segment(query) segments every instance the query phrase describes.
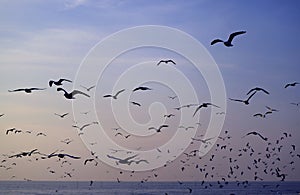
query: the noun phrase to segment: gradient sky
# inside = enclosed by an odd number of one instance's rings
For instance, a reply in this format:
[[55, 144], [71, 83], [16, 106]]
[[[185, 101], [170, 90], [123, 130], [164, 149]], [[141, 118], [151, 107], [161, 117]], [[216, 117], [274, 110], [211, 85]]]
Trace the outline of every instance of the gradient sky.
[[[216, 169], [209, 172], [214, 177], [204, 178], [208, 180], [218, 180], [228, 173], [228, 156], [239, 159], [237, 163], [245, 170], [245, 175], [240, 175], [241, 170], [237, 170], [238, 180], [253, 180], [255, 171], [246, 169], [245, 164], [253, 165], [253, 160], [260, 157], [238, 157], [240, 147], [244, 148], [248, 141], [258, 151], [264, 152], [266, 144], [256, 137], [240, 138], [248, 132], [257, 131], [268, 137], [273, 146], [278, 139], [283, 146], [278, 155], [282, 160], [270, 166], [279, 167], [288, 175], [286, 180], [300, 180], [300, 157], [290, 155], [292, 143], [297, 146], [293, 154], [299, 154], [300, 126], [300, 108], [290, 103], [300, 103], [300, 85], [284, 89], [285, 84], [300, 80], [299, 54], [300, 50], [300, 26], [299, 1], [275, 1], [271, 0], [242, 2], [237, 0], [223, 1], [218, 0], [180, 1], [100, 1], [93, 0], [47, 1], [32, 0], [23, 2], [3, 0], [0, 5], [0, 113], [6, 114], [0, 120], [0, 154], [12, 155], [22, 151], [38, 148], [41, 152], [49, 154], [58, 149], [71, 154], [81, 156], [82, 160], [68, 160], [73, 164], [62, 166], [56, 159], [38, 160], [34, 158], [10, 159], [2, 155], [0, 159], [4, 167], [0, 167], [0, 180], [18, 179], [49, 180], [117, 180], [142, 180], [150, 176], [150, 180], [203, 180], [204, 175], [195, 169], [196, 164], [210, 168], [215, 165]], [[257, 93], [249, 106], [228, 100], [227, 105], [226, 116], [221, 136], [225, 136], [227, 130], [232, 138], [223, 142], [220, 139], [216, 142], [222, 145], [226, 144], [234, 149], [233, 154], [215, 147], [203, 158], [194, 157], [185, 165], [180, 160], [186, 161], [185, 155], [180, 156], [176, 161], [163, 168], [154, 171], [135, 173], [132, 177], [130, 171], [120, 174], [120, 170], [99, 162], [98, 167], [91, 164], [83, 165], [84, 159], [92, 158], [90, 152], [83, 143], [72, 125], [76, 124], [72, 116], [72, 104], [53, 88], [49, 88], [48, 83], [49, 79], [67, 78], [73, 80], [81, 62], [93, 46], [106, 37], [121, 30], [140, 25], [164, 25], [181, 30], [192, 36], [204, 45], [219, 66], [226, 89], [227, 98], [246, 98], [246, 93], [252, 88], [258, 86], [268, 90], [270, 94]], [[96, 98], [101, 99], [104, 94], [111, 93], [115, 81], [133, 64], [171, 58], [183, 66], [175, 66], [189, 78], [194, 87], [199, 99], [199, 103], [210, 101], [209, 91], [204, 79], [184, 58], [172, 52], [160, 49], [144, 48], [128, 52], [115, 60], [107, 70], [102, 82], [94, 83], [81, 83], [86, 86], [97, 84]], [[144, 84], [155, 89], [155, 93], [150, 96], [144, 93], [131, 95], [139, 102], [143, 101], [143, 113], [138, 112], [134, 106], [130, 108], [132, 116], [140, 123], [145, 123], [150, 119], [148, 107], [154, 102], [164, 104], [167, 112], [176, 112], [172, 108], [180, 105], [177, 100], [170, 102], [167, 95], [176, 95], [166, 86], [151, 82]], [[133, 148], [137, 148], [147, 140], [133, 139], [129, 144], [115, 137], [112, 128], [118, 126], [109, 113], [109, 101], [104, 103], [99, 100], [96, 107], [109, 136], [121, 145]], [[247, 30], [246, 34], [236, 38], [233, 43], [235, 47], [227, 48], [220, 43], [210, 47], [210, 42], [215, 38], [226, 38], [232, 31]], [[152, 147], [158, 146], [171, 137], [174, 132], [170, 130], [166, 135], [148, 140], [145, 149], [153, 143]], [[25, 87], [46, 87], [46, 91], [38, 91], [31, 94], [7, 92], [10, 90]], [[210, 109], [201, 113], [200, 121], [202, 125], [199, 129], [198, 137], [204, 132], [209, 121]], [[280, 110], [262, 119], [253, 117], [253, 114], [266, 111], [265, 105]], [[13, 127], [24, 130], [32, 130], [32, 134], [17, 134], [5, 135], [6, 130]], [[266, 180], [280, 180], [276, 176], [269, 174], [258, 175]], [[71, 112], [68, 117], [61, 119], [53, 114]], [[200, 146], [198, 142], [191, 145], [186, 153]], [[68, 145], [60, 141], [69, 138], [74, 141]], [[284, 131], [293, 136], [281, 140]], [[63, 87], [71, 91], [72, 84], [67, 83]], [[39, 132], [45, 132], [46, 137], [34, 136]], [[68, 179], [65, 172], [71, 172], [73, 177]], [[211, 155], [215, 155], [216, 160], [210, 162]], [[173, 126], [180, 125], [174, 118]], [[153, 178], [153, 172], [158, 173], [158, 177]], [[55, 170], [55, 174], [51, 174], [48, 170]], [[82, 112], [91, 112], [82, 108]], [[257, 168], [261, 173], [263, 168]], [[88, 114], [81, 117], [90, 117]], [[180, 170], [185, 166], [185, 171]]]

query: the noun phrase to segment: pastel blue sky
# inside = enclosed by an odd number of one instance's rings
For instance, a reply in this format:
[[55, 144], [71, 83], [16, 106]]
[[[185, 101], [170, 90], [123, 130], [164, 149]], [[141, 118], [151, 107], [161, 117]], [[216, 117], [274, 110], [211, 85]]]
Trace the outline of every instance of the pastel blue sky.
[[[298, 144], [300, 137], [299, 128], [300, 106], [291, 105], [292, 102], [300, 103], [300, 86], [283, 89], [286, 83], [300, 81], [300, 44], [299, 1], [293, 0], [287, 1], [267, 0], [263, 1], [213, 0], [190, 0], [142, 1], [136, 0], [126, 1], [68, 0], [38, 1], [40, 0], [20, 1], [2, 0], [0, 6], [0, 112], [5, 114], [0, 120], [0, 154], [11, 154], [34, 148], [50, 153], [60, 148], [66, 152], [79, 155], [84, 159], [90, 157], [90, 153], [72, 127], [75, 123], [71, 115], [61, 121], [54, 113], [72, 112], [72, 104], [53, 88], [48, 88], [49, 79], [68, 78], [73, 80], [80, 64], [92, 47], [111, 34], [124, 29], [141, 25], [163, 25], [178, 29], [187, 33], [203, 44], [219, 66], [226, 89], [227, 98], [245, 98], [249, 89], [257, 86], [265, 88], [270, 92], [269, 96], [259, 93], [254, 98], [249, 107], [228, 100], [224, 127], [222, 133], [227, 129], [235, 137], [231, 144], [237, 150], [246, 144], [240, 137], [250, 131], [258, 130], [274, 141], [281, 138], [283, 132], [288, 132], [293, 135], [288, 142], [282, 144], [286, 147], [281, 157], [288, 162], [295, 160], [295, 164], [286, 170], [290, 180], [299, 180], [299, 158], [289, 157], [290, 144]], [[141, 180], [151, 173], [138, 173], [133, 178], [129, 174], [119, 175], [119, 170], [102, 163], [98, 166], [83, 166], [82, 161], [76, 162], [71, 166], [61, 168], [53, 159], [43, 162], [29, 163], [27, 159], [17, 159], [17, 166], [10, 170], [0, 169], [0, 180], [28, 178], [32, 179], [53, 180], [64, 179], [64, 171], [76, 170], [72, 179], [83, 180], [114, 180], [118, 177], [128, 180]], [[97, 90], [97, 96], [99, 100], [103, 94], [111, 92], [114, 82], [132, 63], [167, 58], [172, 58], [187, 66], [177, 66], [178, 70], [183, 72], [194, 86], [200, 102], [209, 101], [210, 97], [205, 81], [187, 60], [172, 52], [151, 48], [144, 48], [139, 51], [135, 50], [121, 56], [106, 70], [107, 74], [103, 79], [108, 84]], [[152, 180], [202, 180], [204, 176], [187, 168], [185, 172], [180, 171], [182, 155], [172, 166], [157, 170], [161, 176]], [[225, 48], [221, 43], [211, 46], [210, 42], [215, 38], [226, 39], [232, 31], [247, 30], [246, 34], [236, 38], [233, 48]], [[31, 129], [35, 132], [46, 132], [47, 138], [27, 135], [5, 135], [5, 130], [13, 127], [25, 130]], [[118, 126], [110, 116], [109, 105], [104, 103], [96, 112], [107, 112], [104, 123], [107, 129]], [[18, 93], [8, 93], [8, 90], [24, 87], [47, 87], [45, 91], [30, 94]], [[281, 110], [264, 119], [254, 118], [253, 114], [265, 111], [265, 105]], [[132, 114], [139, 121], [143, 123], [149, 120], [149, 110], [145, 109], [142, 117], [135, 108], [131, 108]], [[168, 112], [173, 112], [177, 102], [169, 102], [157, 93], [155, 97], [165, 104]], [[210, 114], [209, 110], [201, 114], [200, 121], [203, 125], [199, 130], [202, 134], [208, 122]], [[152, 83], [148, 84], [166, 96], [173, 92], [166, 87]], [[144, 101], [145, 107], [154, 103], [146, 94], [132, 97], [139, 101]], [[206, 164], [210, 162], [208, 157], [200, 161], [193, 160], [191, 164]], [[251, 138], [252, 145], [262, 148], [266, 147], [257, 140]], [[253, 173], [248, 171], [241, 179], [253, 180]], [[59, 142], [66, 138], [74, 140], [69, 146]], [[47, 166], [56, 169], [57, 175], [48, 174]], [[168, 135], [158, 139], [157, 143], [162, 143], [172, 135]], [[273, 176], [265, 175], [266, 180], [279, 180]], [[240, 160], [240, 164], [251, 161], [245, 157]], [[129, 143], [130, 147], [144, 143], [144, 139], [135, 144]], [[65, 84], [64, 88], [71, 90], [73, 84]], [[215, 155], [221, 160], [226, 153]], [[225, 167], [220, 163], [216, 163], [220, 170]], [[91, 86], [95, 83], [84, 83], [85, 86]], [[109, 135], [115, 140], [113, 131]], [[127, 143], [115, 139], [125, 145]], [[178, 125], [176, 120], [172, 125]], [[25, 169], [19, 166], [23, 163]], [[9, 166], [10, 161], [4, 165]], [[5, 159], [2, 155], [0, 160]]]

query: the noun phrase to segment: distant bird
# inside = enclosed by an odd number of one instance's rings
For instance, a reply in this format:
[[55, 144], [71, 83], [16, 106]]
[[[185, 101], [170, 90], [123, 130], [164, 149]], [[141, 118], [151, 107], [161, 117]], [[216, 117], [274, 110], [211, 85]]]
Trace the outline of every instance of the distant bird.
[[60, 117], [61, 118], [63, 118], [69, 114], [70, 113], [65, 113], [61, 115], [56, 113], [53, 114], [56, 115]]
[[300, 84], [299, 82], [295, 82], [293, 83], [289, 83], [284, 86], [284, 88], [293, 87], [297, 85], [298, 84]]
[[131, 101], [129, 102], [132, 103], [132, 104], [137, 106], [141, 106], [141, 104], [137, 102]]
[[138, 87], [134, 89], [133, 88], [133, 92], [140, 90], [142, 91], [151, 90], [153, 89], [150, 88], [145, 86], [141, 86], [139, 87]]
[[9, 90], [7, 91], [10, 92], [15, 92], [24, 91], [26, 93], [32, 93], [32, 91], [37, 90], [44, 90], [47, 88], [19, 88], [21, 89]]
[[265, 106], [269, 111], [274, 112], [278, 112], [279, 110], [272, 108], [268, 106]]
[[80, 127], [76, 125], [71, 126], [78, 129], [81, 131], [85, 128], [91, 125], [96, 124], [95, 122], [91, 122], [93, 123], [84, 124], [84, 125]]
[[240, 35], [246, 33], [246, 31], [237, 31], [239, 32], [235, 32], [231, 34], [230, 35], [227, 41], [224, 41], [220, 39], [214, 39], [211, 43], [211, 45], [213, 45], [220, 42], [224, 42], [223, 43], [226, 47], [230, 47], [234, 46], [232, 44], [232, 42], [235, 36]]
[[16, 130], [16, 128], [12, 128], [7, 130], [6, 129], [6, 134], [7, 136], [9, 132], [14, 132], [12, 131]]
[[175, 116], [174, 114], [165, 114], [164, 117], [169, 118]]
[[203, 108], [207, 108], [209, 106], [213, 106], [219, 108], [220, 108], [220, 107], [214, 104], [210, 103], [203, 103], [197, 107], [193, 115], [193, 118], [199, 110], [203, 107]]
[[134, 162], [136, 161], [132, 160], [130, 160], [138, 156], [138, 154], [131, 156], [124, 159], [123, 159], [109, 155], [107, 155], [107, 157], [118, 161], [115, 162], [118, 164], [125, 164], [129, 165]]
[[242, 102], [246, 105], [249, 105], [249, 100], [253, 97], [256, 92], [256, 90], [254, 93], [249, 96], [247, 100], [242, 100], [229, 98], [230, 100], [235, 101]]
[[104, 98], [111, 97], [114, 99], [117, 99], [117, 96], [121, 93], [125, 91], [125, 89], [123, 89], [119, 91], [114, 95], [110, 95], [112, 94], [105, 95], [103, 96]]
[[263, 91], [264, 93], [269, 94], [269, 92], [264, 89], [259, 87], [255, 87], [255, 88], [250, 89], [248, 93], [247, 94], [248, 96], [251, 92], [255, 91], [255, 92], [259, 91]]
[[268, 138], [263, 136], [259, 133], [255, 131], [253, 131], [248, 133], [241, 138], [244, 138], [245, 136], [252, 135], [257, 135], [258, 136], [265, 141], [269, 140], [268, 139]]
[[84, 162], [84, 166], [85, 165], [89, 162], [95, 161], [97, 165], [97, 161], [94, 160], [96, 159], [90, 158], [90, 159], [86, 159]]
[[254, 117], [258, 117], [265, 118], [267, 114], [271, 114], [273, 112], [271, 111], [267, 111], [266, 113], [262, 114], [263, 113], [258, 113], [253, 115]]
[[168, 125], [164, 125], [166, 124], [160, 126], [157, 128], [153, 127], [147, 128], [150, 130], [156, 130], [156, 132], [161, 132], [161, 130], [162, 128], [166, 128], [170, 126]]
[[168, 96], [168, 98], [173, 99], [177, 98], [177, 96]]
[[36, 135], [37, 136], [45, 136], [47, 135], [41, 132]]
[[182, 128], [186, 130], [186, 131], [190, 129], [194, 129], [194, 127], [192, 126], [184, 127], [186, 126], [180, 126], [177, 128]]
[[49, 85], [51, 88], [53, 84], [57, 86], [61, 86], [62, 84], [62, 82], [67, 81], [65, 82], [70, 82], [70, 83], [73, 81], [66, 79], [60, 79], [57, 81], [51, 80], [49, 81]]
[[4, 116], [4, 114], [0, 114], [0, 117]]
[[299, 103], [289, 103], [292, 105], [299, 106], [300, 105], [300, 101]]
[[83, 96], [90, 97], [89, 95], [78, 90], [73, 90], [72, 92], [68, 93], [65, 89], [61, 88], [57, 88], [57, 91], [63, 91], [64, 93], [64, 97], [67, 99], [75, 99], [75, 98], [74, 96], [78, 94], [85, 95]]
[[95, 88], [95, 85], [94, 85], [90, 87], [86, 87], [82, 85], [79, 85], [87, 91], [89, 91], [94, 88]]
[[199, 141], [205, 144], [209, 144], [207, 143], [211, 144], [212, 143], [208, 142], [216, 137], [210, 137], [212, 138], [202, 139], [192, 138], [192, 140], [197, 141]]
[[71, 143], [73, 140], [70, 140], [68, 137], [67, 139], [60, 141], [63, 143], [67, 144], [67, 145]]
[[40, 153], [36, 151], [39, 149], [34, 149], [28, 152], [22, 152], [8, 157], [8, 158], [12, 158], [17, 157], [15, 158], [20, 158], [24, 156], [30, 156], [35, 153]]
[[[68, 157], [74, 159], [80, 159], [80, 157], [74, 156], [68, 154], [58, 153], [52, 152], [54, 153], [52, 153], [48, 155], [47, 156], [46, 158], [49, 158], [56, 157], [61, 158]], [[45, 159], [45, 157], [43, 158], [44, 159]]]
[[170, 59], [167, 60], [160, 60], [157, 65], [158, 66], [162, 63], [169, 64], [167, 63], [171, 63], [175, 65], [177, 64], [172, 60]]

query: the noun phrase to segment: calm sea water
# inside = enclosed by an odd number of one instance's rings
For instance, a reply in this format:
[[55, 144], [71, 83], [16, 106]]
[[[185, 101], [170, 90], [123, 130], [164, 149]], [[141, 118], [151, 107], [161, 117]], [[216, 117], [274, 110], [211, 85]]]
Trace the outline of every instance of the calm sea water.
[[90, 182], [86, 182], [82, 181], [78, 182], [61, 182], [53, 181], [49, 182], [45, 181], [0, 181], [0, 194], [14, 194], [27, 195], [32, 194], [36, 195], [41, 194], [61, 194], [65, 195], [72, 194], [107, 194], [105, 195], [114, 194], [158, 194], [238, 194], [236, 195], [245, 194], [300, 194], [300, 182], [254, 182], [244, 183], [230, 182], [226, 184], [223, 182], [219, 183], [215, 182], [207, 182], [203, 184], [200, 182], [185, 182], [181, 184], [177, 182], [148, 182], [144, 183], [134, 182], [123, 182], [119, 183], [115, 182], [94, 182], [92, 186], [90, 186]]

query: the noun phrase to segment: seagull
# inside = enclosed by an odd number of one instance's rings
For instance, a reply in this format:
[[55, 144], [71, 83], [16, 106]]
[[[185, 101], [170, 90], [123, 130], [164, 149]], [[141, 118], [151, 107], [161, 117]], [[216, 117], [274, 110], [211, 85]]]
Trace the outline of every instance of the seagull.
[[248, 133], [241, 138], [244, 138], [245, 136], [252, 135], [256, 135], [263, 139], [265, 141], [269, 140], [268, 139], [267, 137], [263, 137], [260, 133], [253, 131]]
[[249, 100], [253, 97], [256, 92], [256, 90], [254, 93], [249, 96], [247, 100], [242, 100], [229, 98], [230, 100], [235, 101], [242, 102], [246, 105], [249, 105]]
[[45, 136], [47, 135], [41, 132], [36, 135], [37, 136]]
[[72, 81], [67, 79], [60, 79], [57, 81], [50, 80], [49, 82], [49, 86], [52, 87], [53, 84], [57, 86], [61, 86], [63, 81], [69, 82], [72, 83]]
[[173, 114], [165, 114], [164, 117], [170, 118], [171, 117], [176, 116]]
[[289, 83], [284, 86], [284, 88], [292, 87], [293, 85], [293, 87], [297, 85], [298, 84], [300, 84], [299, 82], [295, 82], [293, 83]]
[[131, 101], [129, 102], [132, 103], [132, 104], [137, 106], [141, 106], [141, 104], [137, 102]]
[[272, 108], [268, 106], [265, 106], [269, 111], [274, 112], [278, 112], [279, 110]]
[[300, 101], [299, 103], [289, 103], [292, 105], [299, 106], [300, 105]]
[[56, 115], [60, 117], [61, 118], [63, 118], [69, 114], [70, 113], [65, 113], [61, 115], [56, 113], [53, 114]]
[[12, 158], [16, 157], [17, 158], [21, 158], [23, 156], [30, 156], [34, 153], [40, 153], [36, 151], [39, 149], [34, 149], [28, 152], [21, 152], [21, 153], [10, 156], [7, 158]]
[[54, 153], [52, 153], [48, 155], [47, 154], [47, 158], [57, 157], [56, 156], [59, 158], [62, 158], [67, 157], [75, 159], [80, 159], [80, 157], [74, 156], [68, 154], [58, 153], [52, 152]]
[[156, 130], [156, 132], [161, 132], [161, 129], [164, 128], [169, 127], [169, 125], [163, 124], [165, 125], [161, 125], [159, 128], [151, 127], [147, 129], [150, 130]]
[[178, 97], [176, 96], [169, 96], [167, 97], [173, 100]]
[[230, 35], [227, 41], [224, 41], [220, 39], [216, 39], [211, 42], [211, 45], [213, 45], [220, 42], [223, 42], [224, 45], [228, 47], [232, 47], [233, 46], [232, 43], [234, 37], [238, 35], [240, 35], [246, 33], [246, 31], [237, 31], [239, 32], [235, 32], [231, 34]]
[[93, 123], [84, 124], [84, 125], [80, 127], [76, 125], [71, 126], [78, 129], [81, 131], [85, 128], [93, 124], [96, 124], [96, 122], [91, 122]]
[[271, 114], [273, 112], [271, 111], [267, 111], [266, 113], [262, 114], [263, 113], [259, 113], [252, 115], [255, 117], [260, 117], [265, 118], [267, 114]]
[[194, 118], [195, 115], [202, 107], [207, 108], [209, 106], [213, 106], [219, 108], [220, 108], [220, 107], [211, 103], [203, 103], [197, 107], [193, 115]]
[[138, 156], [138, 154], [131, 156], [124, 159], [119, 158], [109, 155], [107, 155], [107, 157], [118, 161], [115, 163], [120, 164], [125, 164], [129, 165], [133, 162], [135, 162], [134, 160], [130, 160]]
[[208, 142], [216, 137], [210, 137], [212, 138], [202, 139], [192, 138], [192, 140], [197, 141], [199, 141], [205, 144], [209, 143], [210, 144], [212, 143]]
[[125, 91], [125, 89], [123, 89], [119, 91], [114, 95], [110, 95], [112, 94], [105, 95], [103, 96], [104, 98], [111, 97], [114, 99], [117, 99], [117, 96], [121, 93]]
[[83, 96], [90, 97], [89, 95], [78, 90], [74, 90], [70, 93], [68, 93], [65, 89], [61, 88], [57, 88], [57, 91], [63, 91], [64, 93], [65, 98], [68, 99], [75, 99], [75, 98], [74, 96], [78, 94], [85, 95]]
[[138, 87], [134, 89], [133, 88], [133, 92], [140, 90], [142, 91], [151, 90], [153, 89], [150, 88], [145, 86], [141, 86], [139, 87]]
[[9, 90], [7, 91], [10, 92], [15, 92], [24, 91], [26, 93], [32, 93], [33, 90], [44, 90], [47, 88], [19, 88], [21, 89]]
[[13, 128], [12, 128], [7, 130], [6, 129], [6, 134], [7, 136], [9, 132], [12, 132], [17, 129]]
[[248, 96], [251, 92], [256, 91], [257, 92], [258, 91], [262, 91], [267, 94], [269, 94], [269, 92], [264, 89], [259, 87], [254, 87], [256, 88], [253, 88], [250, 90], [249, 91], [247, 94]]
[[90, 87], [86, 87], [82, 85], [79, 85], [87, 91], [89, 91], [94, 88], [95, 88], [95, 85], [94, 85]]
[[165, 63], [166, 64], [171, 63], [175, 65], [177, 64], [172, 60], [170, 59], [166, 60], [160, 60], [157, 65], [158, 67], [160, 64], [161, 63]]

